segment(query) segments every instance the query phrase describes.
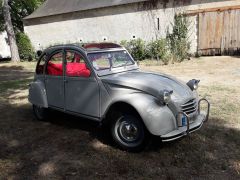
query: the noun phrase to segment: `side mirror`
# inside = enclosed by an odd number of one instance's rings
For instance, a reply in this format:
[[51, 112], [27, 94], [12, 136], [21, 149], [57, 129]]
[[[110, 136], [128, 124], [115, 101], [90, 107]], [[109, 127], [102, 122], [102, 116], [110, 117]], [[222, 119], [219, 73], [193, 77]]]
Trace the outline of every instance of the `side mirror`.
[[37, 56], [40, 57], [41, 56], [43, 52], [40, 50], [37, 51]]

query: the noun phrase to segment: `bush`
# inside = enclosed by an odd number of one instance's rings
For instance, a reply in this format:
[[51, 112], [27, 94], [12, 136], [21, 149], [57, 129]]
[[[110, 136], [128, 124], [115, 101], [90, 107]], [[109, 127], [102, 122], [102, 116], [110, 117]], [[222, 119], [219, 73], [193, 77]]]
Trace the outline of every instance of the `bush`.
[[137, 38], [139, 39], [135, 39], [128, 41], [121, 41], [121, 43], [120, 44], [126, 48], [133, 57], [134, 59], [138, 61], [139, 60], [143, 60], [147, 57], [145, 41], [141, 40], [143, 39]]
[[130, 46], [128, 41], [126, 40], [122, 40], [120, 43], [120, 45], [124, 47], [125, 48], [130, 52]]
[[179, 14], [181, 15], [175, 15], [174, 20], [173, 29], [172, 33], [169, 33], [168, 31], [167, 37], [172, 55], [174, 61], [176, 61], [180, 62], [189, 57], [189, 54], [190, 44], [188, 41], [188, 36], [187, 38], [188, 32], [188, 28], [189, 24], [184, 14]]
[[170, 57], [169, 46], [168, 48], [167, 40], [165, 39], [160, 39], [149, 43], [147, 46], [147, 48], [148, 56], [152, 58], [152, 59], [161, 60], [165, 65], [168, 64]]
[[30, 40], [27, 35], [21, 32], [18, 32], [16, 35], [16, 39], [19, 52], [19, 53], [21, 60], [26, 61], [26, 60], [30, 61], [34, 59], [35, 55], [33, 46], [32, 45]]

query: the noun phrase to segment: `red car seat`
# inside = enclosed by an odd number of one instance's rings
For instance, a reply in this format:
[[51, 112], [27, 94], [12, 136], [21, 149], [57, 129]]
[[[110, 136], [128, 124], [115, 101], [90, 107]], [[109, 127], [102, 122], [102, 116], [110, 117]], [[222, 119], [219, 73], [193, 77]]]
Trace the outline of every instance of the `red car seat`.
[[87, 77], [90, 77], [90, 73], [91, 74], [89, 69], [87, 68], [85, 63], [67, 63], [66, 70], [66, 75], [69, 76]]
[[47, 70], [47, 74], [55, 76], [62, 76], [63, 74], [63, 72], [62, 63], [56, 64], [49, 62], [48, 63]]

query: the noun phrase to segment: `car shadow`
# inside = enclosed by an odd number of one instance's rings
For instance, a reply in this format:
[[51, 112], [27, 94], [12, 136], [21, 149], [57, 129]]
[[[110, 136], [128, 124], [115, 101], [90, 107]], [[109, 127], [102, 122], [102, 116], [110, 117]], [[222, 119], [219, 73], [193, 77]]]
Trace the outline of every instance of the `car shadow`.
[[[60, 126], [64, 128], [71, 129], [77, 129], [83, 131], [88, 132], [91, 137], [96, 139], [98, 140], [102, 143], [106, 145], [113, 146], [111, 147], [117, 148], [113, 141], [111, 136], [109, 127], [107, 127], [103, 125], [99, 122], [80, 117], [68, 114], [54, 110], [50, 110], [49, 113], [49, 117], [46, 121], [54, 125]], [[148, 142], [147, 141], [146, 146], [143, 150], [143, 152], [152, 152], [157, 151], [167, 145], [167, 146], [171, 146], [175, 144], [180, 141], [181, 141], [181, 139], [173, 141], [173, 142], [164, 143], [162, 142], [160, 137], [151, 135], [149, 133]]]
[[110, 135], [110, 131], [104, 126], [99, 122], [85, 118], [79, 117], [74, 115], [66, 114], [66, 113], [54, 110], [51, 109], [49, 112], [49, 117], [46, 121], [52, 124], [63, 127], [69, 129], [77, 129], [83, 131], [88, 132], [91, 137], [97, 139], [104, 144], [113, 146], [113, 143]]

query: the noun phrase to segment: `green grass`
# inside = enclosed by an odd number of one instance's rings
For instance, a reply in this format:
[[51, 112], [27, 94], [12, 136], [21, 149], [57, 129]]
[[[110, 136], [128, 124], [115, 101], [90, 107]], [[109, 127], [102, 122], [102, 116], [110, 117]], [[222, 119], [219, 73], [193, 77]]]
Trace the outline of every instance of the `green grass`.
[[31, 70], [31, 71], [35, 69], [37, 62], [38, 61], [26, 62], [27, 61], [14, 63], [9, 61], [8, 61], [6, 62], [0, 62], [0, 67], [3, 66], [7, 67], [20, 66], [24, 68], [26, 70]]
[[6, 82], [0, 82], [0, 93], [2, 94], [8, 91], [9, 90], [20, 89], [24, 89], [28, 88], [28, 84], [33, 80], [31, 79], [25, 79], [21, 80], [13, 80]]

